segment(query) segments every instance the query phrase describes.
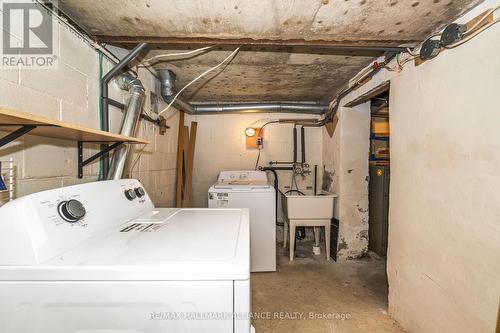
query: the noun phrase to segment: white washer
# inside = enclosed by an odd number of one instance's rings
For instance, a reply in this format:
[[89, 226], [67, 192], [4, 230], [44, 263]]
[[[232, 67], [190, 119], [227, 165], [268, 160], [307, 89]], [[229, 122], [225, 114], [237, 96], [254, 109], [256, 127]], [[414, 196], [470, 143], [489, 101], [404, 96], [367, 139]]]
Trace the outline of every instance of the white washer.
[[78, 185], [34, 194], [15, 200], [0, 208], [0, 333], [22, 333], [45, 332], [58, 333], [83, 332], [88, 333], [227, 332], [250, 333], [249, 215], [246, 209], [155, 209], [149, 197], [137, 180], [116, 180]]
[[276, 271], [276, 203], [275, 190], [268, 180], [267, 174], [262, 171], [224, 171], [219, 174], [217, 183], [210, 187], [208, 195], [209, 200], [208, 204], [210, 208], [250, 208], [250, 232], [251, 264], [250, 268], [252, 272], [269, 271]]

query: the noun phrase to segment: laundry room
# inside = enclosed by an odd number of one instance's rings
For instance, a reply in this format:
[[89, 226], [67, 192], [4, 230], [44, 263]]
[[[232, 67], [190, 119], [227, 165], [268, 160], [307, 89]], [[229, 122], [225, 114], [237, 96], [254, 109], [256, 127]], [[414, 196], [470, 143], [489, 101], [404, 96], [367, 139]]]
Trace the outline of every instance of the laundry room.
[[205, 332], [214, 333], [319, 332], [500, 332], [500, 177], [496, 170], [500, 162], [498, 88], [500, 81], [500, 0], [411, 1], [283, 0], [149, 0], [131, 1], [61, 0], [0, 0], [1, 39], [0, 92], [0, 333]]

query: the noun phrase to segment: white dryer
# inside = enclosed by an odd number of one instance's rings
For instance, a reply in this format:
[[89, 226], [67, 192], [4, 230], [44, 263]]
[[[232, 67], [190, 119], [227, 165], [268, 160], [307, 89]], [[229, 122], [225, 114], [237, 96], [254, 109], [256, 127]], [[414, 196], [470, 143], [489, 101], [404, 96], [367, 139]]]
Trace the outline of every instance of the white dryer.
[[61, 188], [29, 195], [11, 202], [0, 208], [0, 332], [5, 333], [134, 332], [148, 333], [169, 332], [250, 333], [249, 232], [248, 209], [156, 209], [138, 180], [129, 179], [98, 182]]
[[266, 173], [262, 171], [222, 171], [219, 175], [217, 183], [210, 187], [208, 195], [208, 204], [209, 208], [249, 208], [250, 212], [250, 243], [251, 263], [250, 268], [252, 272], [272, 271], [276, 271], [276, 211], [275, 190], [273, 185], [269, 181]]

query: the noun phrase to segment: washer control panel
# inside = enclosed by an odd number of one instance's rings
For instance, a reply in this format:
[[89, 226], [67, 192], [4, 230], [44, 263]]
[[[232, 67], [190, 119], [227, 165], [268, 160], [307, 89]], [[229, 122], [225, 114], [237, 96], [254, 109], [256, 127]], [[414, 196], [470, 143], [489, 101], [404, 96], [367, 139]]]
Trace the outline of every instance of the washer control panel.
[[131, 188], [127, 189], [124, 191], [124, 195], [127, 200], [132, 201], [136, 199], [138, 199], [141, 201], [140, 199], [144, 197], [146, 194], [145, 190], [141, 187], [134, 187], [136, 188]]
[[[2, 260], [2, 250], [11, 249], [4, 253], [14, 256], [17, 250], [17, 256], [23, 256], [24, 260], [41, 262], [77, 245], [103, 229], [123, 224], [145, 213], [154, 209], [154, 205], [139, 181], [132, 179], [122, 179], [82, 184], [31, 194], [9, 202], [0, 208], [0, 264]], [[6, 237], [1, 237], [9, 231], [12, 235], [12, 229], [17, 234]]]

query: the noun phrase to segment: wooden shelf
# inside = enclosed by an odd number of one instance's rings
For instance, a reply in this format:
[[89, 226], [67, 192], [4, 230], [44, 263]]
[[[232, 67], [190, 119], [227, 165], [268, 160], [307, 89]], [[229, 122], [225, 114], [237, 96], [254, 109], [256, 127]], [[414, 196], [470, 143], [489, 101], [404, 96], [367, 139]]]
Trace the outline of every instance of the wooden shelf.
[[31, 114], [0, 108], [0, 131], [11, 131], [15, 129], [15, 126], [36, 126], [36, 128], [31, 129], [28, 134], [32, 135], [85, 142], [121, 142], [133, 144], [149, 144], [150, 142], [146, 140], [138, 138], [130, 137], [94, 129], [61, 121], [51, 119]]

